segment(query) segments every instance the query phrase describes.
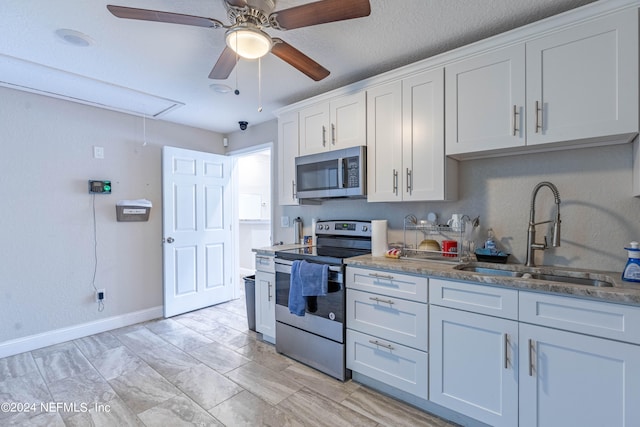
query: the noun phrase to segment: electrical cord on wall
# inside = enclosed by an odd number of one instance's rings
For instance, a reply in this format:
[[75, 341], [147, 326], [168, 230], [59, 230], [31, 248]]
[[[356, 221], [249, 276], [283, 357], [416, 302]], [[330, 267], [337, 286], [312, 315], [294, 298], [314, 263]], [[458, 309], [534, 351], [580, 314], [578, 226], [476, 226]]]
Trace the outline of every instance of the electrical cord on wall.
[[[92, 196], [92, 213], [93, 225], [94, 255], [94, 266], [92, 279], [91, 283], [96, 294], [98, 290], [95, 283], [97, 274], [98, 263], [97, 248], [98, 244], [97, 239], [97, 223], [96, 219], [95, 198], [95, 192]], [[98, 304], [98, 311], [101, 312], [104, 310], [104, 301], [99, 299]]]

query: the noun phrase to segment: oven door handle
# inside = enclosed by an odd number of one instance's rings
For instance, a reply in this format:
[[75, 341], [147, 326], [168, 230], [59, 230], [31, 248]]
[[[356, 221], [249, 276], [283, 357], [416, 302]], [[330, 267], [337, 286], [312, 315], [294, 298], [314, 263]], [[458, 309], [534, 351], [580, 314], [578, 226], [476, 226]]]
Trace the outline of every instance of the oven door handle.
[[[291, 273], [291, 267], [294, 261], [290, 260], [280, 259], [276, 258], [275, 263], [276, 267], [276, 271], [287, 273]], [[338, 273], [342, 273], [342, 266], [333, 266], [329, 265], [329, 271]]]

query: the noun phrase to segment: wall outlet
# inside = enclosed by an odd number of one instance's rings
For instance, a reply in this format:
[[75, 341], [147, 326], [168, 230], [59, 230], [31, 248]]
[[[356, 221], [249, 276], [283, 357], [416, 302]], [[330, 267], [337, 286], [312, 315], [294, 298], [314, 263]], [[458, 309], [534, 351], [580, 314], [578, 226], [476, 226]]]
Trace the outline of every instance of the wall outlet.
[[103, 289], [98, 289], [97, 291], [96, 289], [95, 296], [96, 302], [99, 302], [104, 301], [105, 297], [105, 290]]
[[282, 216], [281, 219], [281, 228], [288, 228], [290, 225], [289, 217], [287, 216]]

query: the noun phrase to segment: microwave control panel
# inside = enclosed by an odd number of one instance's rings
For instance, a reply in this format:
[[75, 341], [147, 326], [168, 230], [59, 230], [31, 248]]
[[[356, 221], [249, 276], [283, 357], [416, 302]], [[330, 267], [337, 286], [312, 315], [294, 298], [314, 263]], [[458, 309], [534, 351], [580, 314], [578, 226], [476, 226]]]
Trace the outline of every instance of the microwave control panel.
[[359, 185], [359, 174], [358, 161], [358, 157], [352, 157], [346, 159], [347, 169], [347, 175], [346, 186], [349, 188], [357, 188]]

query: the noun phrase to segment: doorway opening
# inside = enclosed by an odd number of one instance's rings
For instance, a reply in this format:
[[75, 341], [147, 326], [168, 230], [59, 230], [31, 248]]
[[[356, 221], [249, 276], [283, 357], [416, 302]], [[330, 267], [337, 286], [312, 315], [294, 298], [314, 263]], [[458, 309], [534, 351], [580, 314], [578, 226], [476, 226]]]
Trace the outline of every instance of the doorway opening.
[[[236, 191], [236, 225], [235, 230], [237, 270], [241, 278], [255, 273], [255, 254], [251, 249], [272, 246], [272, 211], [273, 207], [272, 198], [272, 144], [268, 143], [237, 153], [232, 153], [234, 160], [234, 179]], [[245, 289], [241, 285], [241, 292]]]

